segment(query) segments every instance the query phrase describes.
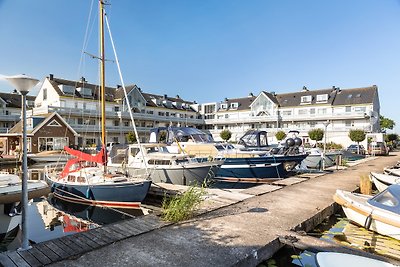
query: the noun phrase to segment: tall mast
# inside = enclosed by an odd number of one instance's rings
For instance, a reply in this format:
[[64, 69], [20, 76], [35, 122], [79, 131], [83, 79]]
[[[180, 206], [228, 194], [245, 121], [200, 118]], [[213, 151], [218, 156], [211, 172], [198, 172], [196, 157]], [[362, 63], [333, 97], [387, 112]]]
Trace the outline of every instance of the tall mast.
[[99, 0], [99, 9], [100, 15], [99, 13], [100, 27], [99, 31], [100, 33], [100, 57], [101, 63], [100, 72], [101, 86], [100, 90], [101, 108], [101, 121], [102, 143], [102, 147], [104, 150], [105, 155], [104, 158], [104, 172], [106, 172], [106, 156], [107, 152], [105, 151], [106, 147], [106, 132], [105, 125], [106, 127], [105, 106], [105, 65], [104, 32], [104, 5], [103, 0]]

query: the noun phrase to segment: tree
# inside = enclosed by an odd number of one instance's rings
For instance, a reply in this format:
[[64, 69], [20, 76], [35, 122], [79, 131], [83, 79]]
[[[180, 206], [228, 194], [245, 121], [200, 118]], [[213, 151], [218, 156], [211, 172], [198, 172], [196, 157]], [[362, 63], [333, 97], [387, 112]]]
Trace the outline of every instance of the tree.
[[396, 125], [394, 121], [381, 115], [380, 116], [380, 126], [383, 131], [387, 130], [388, 129], [393, 130], [394, 126]]
[[231, 138], [232, 134], [229, 130], [224, 130], [220, 133], [220, 137], [225, 141], [227, 141]]
[[315, 128], [317, 129], [313, 129], [309, 131], [308, 132], [309, 137], [312, 141], [313, 140], [317, 142], [322, 140], [324, 136], [324, 130], [319, 128]]
[[276, 139], [279, 141], [281, 141], [287, 136], [285, 132], [283, 131], [278, 131], [275, 135]]
[[385, 136], [385, 140], [391, 147], [395, 147], [396, 143], [394, 142], [392, 142], [398, 140], [398, 135], [393, 133], [392, 134], [388, 134]]
[[134, 132], [128, 132], [126, 135], [126, 139], [128, 143], [135, 143], [137, 140], [136, 136]]
[[366, 136], [366, 134], [364, 130], [358, 129], [353, 129], [349, 131], [349, 137], [353, 142], [357, 142], [357, 151], [358, 155], [360, 153], [359, 149], [360, 149], [359, 143], [365, 140]]

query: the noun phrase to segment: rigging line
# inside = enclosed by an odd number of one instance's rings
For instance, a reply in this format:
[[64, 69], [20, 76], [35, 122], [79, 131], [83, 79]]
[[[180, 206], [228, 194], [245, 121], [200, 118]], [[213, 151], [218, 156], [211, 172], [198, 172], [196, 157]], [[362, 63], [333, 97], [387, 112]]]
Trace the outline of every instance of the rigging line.
[[[106, 13], [105, 15], [105, 19], [110, 39], [114, 54], [117, 67], [122, 86], [124, 93], [125, 98], [132, 123], [133, 127], [139, 147], [141, 147], [140, 140], [135, 123], [129, 99], [128, 98], [126, 90], [124, 81], [122, 75], [119, 62], [114, 43], [112, 36], [111, 31], [108, 20], [108, 17]], [[144, 160], [145, 170], [146, 168], [146, 174], [148, 174], [148, 166], [146, 160]], [[144, 158], [144, 154], [143, 149], [140, 149], [143, 158]]]

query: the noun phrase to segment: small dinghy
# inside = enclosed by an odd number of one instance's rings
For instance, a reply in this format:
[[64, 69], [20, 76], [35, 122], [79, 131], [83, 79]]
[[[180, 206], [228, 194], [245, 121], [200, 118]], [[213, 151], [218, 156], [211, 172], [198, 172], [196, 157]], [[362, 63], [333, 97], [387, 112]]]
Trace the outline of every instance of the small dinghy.
[[362, 267], [394, 267], [395, 265], [382, 261], [374, 259], [356, 255], [343, 253], [329, 252], [318, 252], [316, 255], [317, 266], [322, 267], [337, 267], [341, 266]]
[[369, 230], [400, 240], [400, 184], [392, 184], [387, 189], [374, 196], [364, 195], [341, 190], [337, 190], [334, 199], [339, 205], [341, 205], [348, 219], [355, 223], [364, 227]]
[[370, 174], [370, 178], [371, 180], [375, 185], [379, 192], [380, 192], [384, 191], [387, 187], [393, 184], [399, 184], [400, 182], [400, 177], [398, 176], [391, 175], [387, 174], [383, 174], [372, 172]]

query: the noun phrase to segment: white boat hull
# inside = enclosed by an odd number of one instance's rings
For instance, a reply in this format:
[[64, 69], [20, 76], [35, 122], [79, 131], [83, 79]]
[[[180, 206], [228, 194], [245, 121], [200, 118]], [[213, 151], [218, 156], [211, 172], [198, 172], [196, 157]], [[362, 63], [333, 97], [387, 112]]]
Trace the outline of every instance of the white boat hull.
[[379, 192], [383, 191], [390, 185], [395, 184], [399, 184], [400, 182], [400, 177], [392, 175], [384, 174], [380, 174], [372, 172], [371, 171], [370, 177], [372, 181], [375, 185]]
[[341, 205], [344, 211], [347, 218], [351, 221], [359, 225], [364, 227], [369, 230], [376, 232], [380, 234], [389, 236], [394, 238], [400, 240], [400, 215], [392, 212], [372, 206], [367, 202], [372, 196], [357, 194], [340, 190], [337, 190], [334, 198], [337, 203]]

